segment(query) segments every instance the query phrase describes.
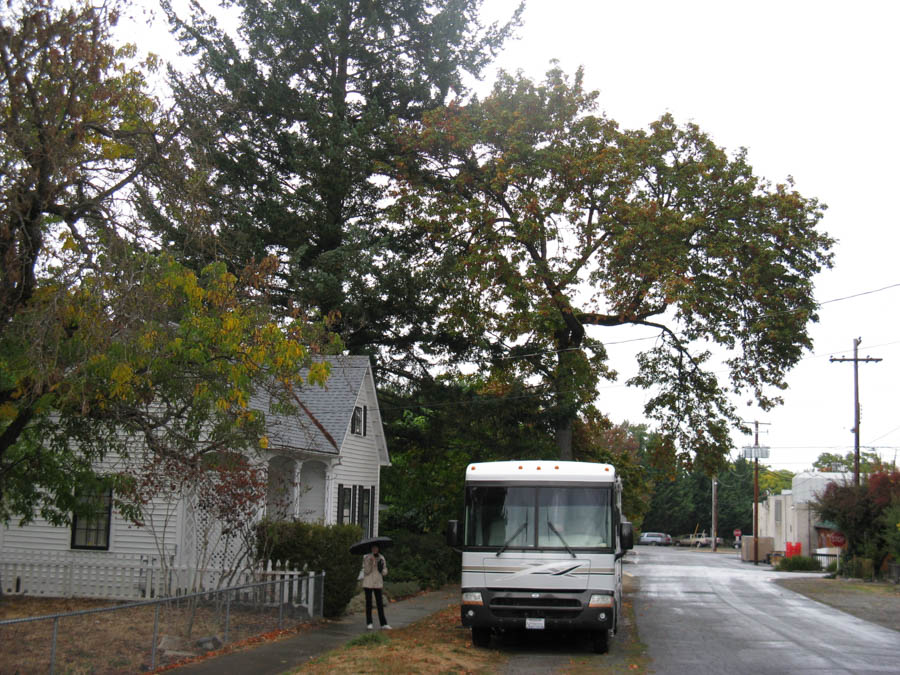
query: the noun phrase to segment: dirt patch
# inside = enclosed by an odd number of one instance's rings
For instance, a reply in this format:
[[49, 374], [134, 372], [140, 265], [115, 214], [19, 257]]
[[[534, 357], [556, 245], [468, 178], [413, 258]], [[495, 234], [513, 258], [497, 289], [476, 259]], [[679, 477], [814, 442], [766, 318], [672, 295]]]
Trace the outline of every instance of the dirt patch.
[[460, 626], [459, 605], [454, 605], [404, 628], [388, 632], [371, 633], [372, 639], [355, 639], [354, 643], [317, 658], [294, 673], [398, 673], [422, 672], [439, 673], [493, 673], [498, 671], [506, 660], [506, 656], [495, 650], [476, 649], [471, 645], [470, 631]]
[[[153, 642], [156, 605], [135, 607], [122, 607], [113, 611], [65, 617], [58, 620], [55, 665], [56, 672], [76, 673], [132, 673], [148, 670], [152, 661]], [[225, 615], [227, 610], [229, 644], [278, 630], [278, 607], [250, 607], [234, 602], [226, 608], [219, 603], [173, 599], [159, 606], [156, 659], [157, 667], [205, 654], [209, 650], [219, 649], [224, 641]], [[51, 618], [0, 626], [0, 673], [45, 673], [49, 671], [54, 622]], [[21, 618], [118, 606], [104, 600], [61, 599], [6, 596], [0, 604], [0, 619]], [[286, 617], [285, 625], [297, 623]]]
[[800, 578], [796, 579], [777, 579], [776, 583], [788, 589], [802, 594], [812, 599], [873, 623], [895, 630], [900, 632], [900, 586], [886, 583], [864, 582], [857, 580], [817, 578]]

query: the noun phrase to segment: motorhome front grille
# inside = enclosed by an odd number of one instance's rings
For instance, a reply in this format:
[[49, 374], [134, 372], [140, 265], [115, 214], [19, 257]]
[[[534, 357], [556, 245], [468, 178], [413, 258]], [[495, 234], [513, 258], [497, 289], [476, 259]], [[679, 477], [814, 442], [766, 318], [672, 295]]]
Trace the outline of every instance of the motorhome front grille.
[[575, 618], [582, 610], [582, 604], [578, 599], [554, 598], [507, 597], [495, 597], [490, 602], [490, 610], [495, 616], [503, 618]]

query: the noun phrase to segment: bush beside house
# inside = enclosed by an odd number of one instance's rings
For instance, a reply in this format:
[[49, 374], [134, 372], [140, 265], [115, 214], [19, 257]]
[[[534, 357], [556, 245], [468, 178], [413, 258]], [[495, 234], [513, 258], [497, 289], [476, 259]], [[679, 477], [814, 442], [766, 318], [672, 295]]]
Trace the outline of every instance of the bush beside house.
[[293, 521], [275, 522], [267, 521], [258, 525], [258, 539], [257, 554], [259, 559], [286, 562], [299, 568], [325, 572], [324, 605], [324, 617], [340, 616], [356, 592], [362, 559], [349, 553], [350, 546], [362, 538], [362, 529], [356, 525], [324, 525]]

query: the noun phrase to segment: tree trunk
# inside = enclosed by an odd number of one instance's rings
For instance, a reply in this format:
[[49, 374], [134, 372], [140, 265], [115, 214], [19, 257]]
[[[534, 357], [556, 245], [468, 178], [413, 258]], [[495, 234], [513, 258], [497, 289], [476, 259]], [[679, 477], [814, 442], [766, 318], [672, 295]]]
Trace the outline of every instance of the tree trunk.
[[557, 421], [556, 428], [555, 438], [559, 453], [559, 459], [563, 461], [569, 461], [573, 460], [572, 444], [573, 424], [573, 420], [571, 415]]

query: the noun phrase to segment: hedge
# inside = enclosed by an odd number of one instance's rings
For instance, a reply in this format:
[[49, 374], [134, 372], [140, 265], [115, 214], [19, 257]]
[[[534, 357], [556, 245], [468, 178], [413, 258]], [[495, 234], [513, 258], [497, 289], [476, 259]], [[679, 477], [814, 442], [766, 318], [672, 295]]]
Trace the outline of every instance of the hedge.
[[278, 522], [264, 521], [258, 527], [258, 539], [257, 556], [262, 560], [286, 561], [297, 568], [325, 572], [324, 617], [336, 617], [342, 614], [356, 591], [362, 557], [349, 554], [350, 546], [362, 538], [362, 529], [356, 525], [325, 525], [300, 522]]

